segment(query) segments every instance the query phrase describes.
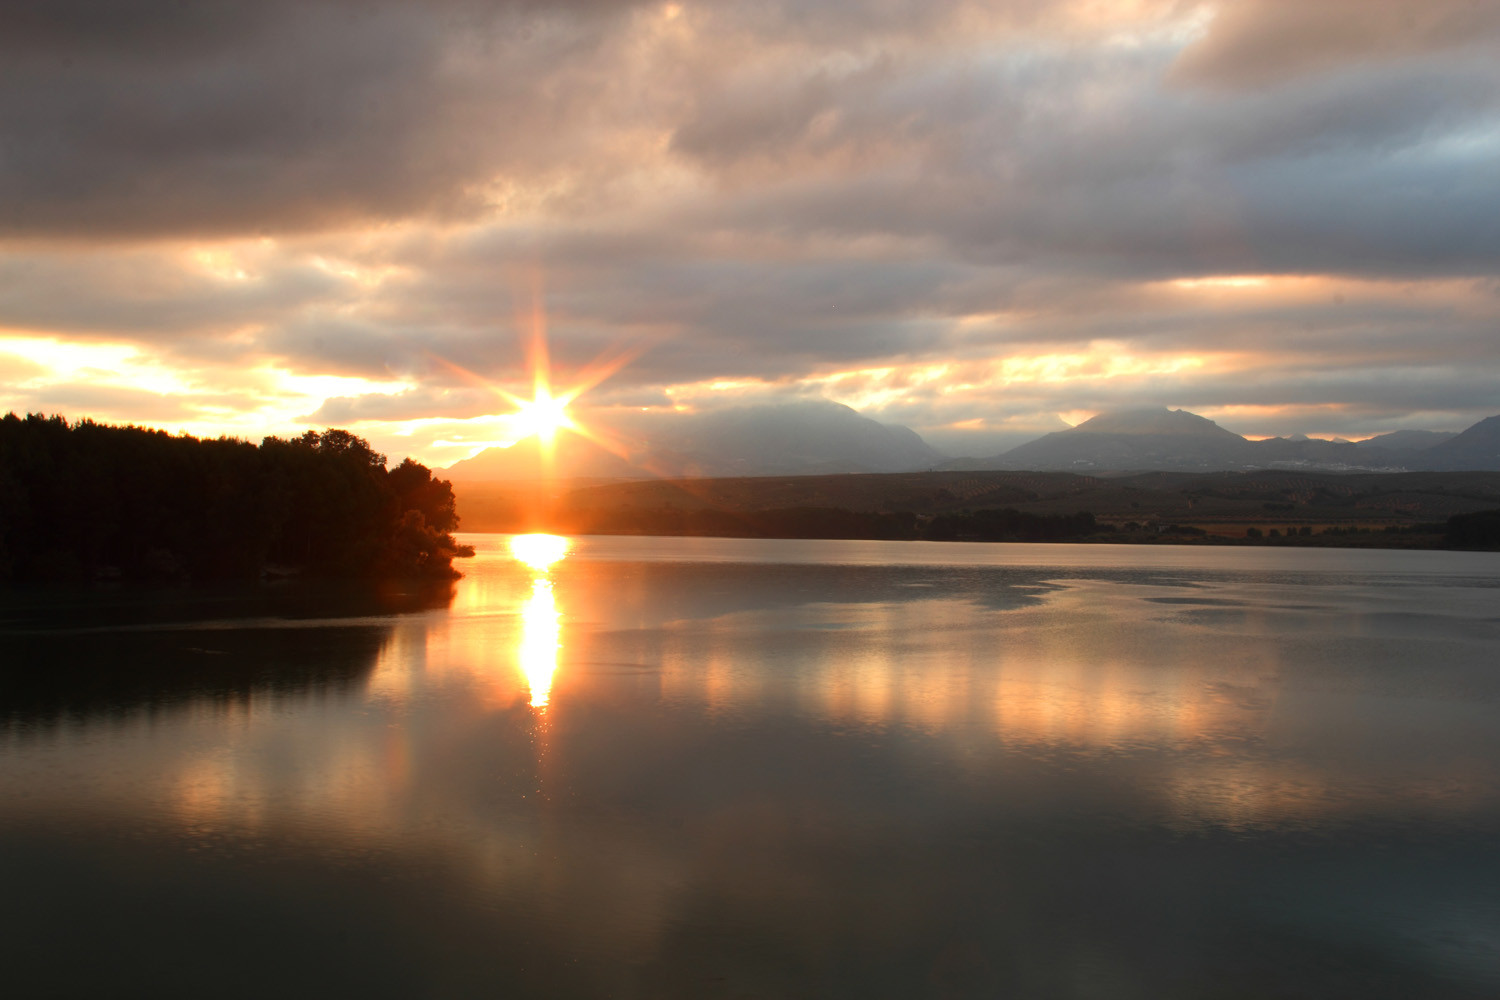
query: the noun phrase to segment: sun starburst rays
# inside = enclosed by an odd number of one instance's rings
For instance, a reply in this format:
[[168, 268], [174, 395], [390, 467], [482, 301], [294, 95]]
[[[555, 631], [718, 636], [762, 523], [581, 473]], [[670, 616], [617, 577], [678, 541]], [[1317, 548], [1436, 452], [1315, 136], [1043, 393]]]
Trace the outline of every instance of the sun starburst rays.
[[515, 410], [509, 417], [512, 427], [519, 432], [519, 439], [535, 437], [544, 445], [552, 446], [559, 432], [565, 430], [579, 430], [580, 426], [567, 411], [567, 407], [577, 395], [576, 391], [553, 396], [549, 387], [538, 385], [532, 399], [527, 400], [499, 390], [500, 395], [514, 406]]
[[433, 356], [435, 362], [470, 385], [484, 390], [508, 406], [508, 412], [486, 415], [505, 421], [510, 441], [507, 448], [534, 441], [545, 472], [549, 475], [555, 472], [559, 440], [565, 434], [576, 435], [621, 458], [629, 459], [630, 450], [625, 441], [603, 428], [590, 426], [569, 408], [577, 399], [615, 374], [643, 353], [644, 347], [613, 347], [570, 375], [565, 389], [556, 389], [548, 344], [546, 318], [538, 297], [528, 315], [521, 317], [521, 324], [527, 327], [526, 364], [531, 376], [531, 397], [527, 398], [445, 358]]

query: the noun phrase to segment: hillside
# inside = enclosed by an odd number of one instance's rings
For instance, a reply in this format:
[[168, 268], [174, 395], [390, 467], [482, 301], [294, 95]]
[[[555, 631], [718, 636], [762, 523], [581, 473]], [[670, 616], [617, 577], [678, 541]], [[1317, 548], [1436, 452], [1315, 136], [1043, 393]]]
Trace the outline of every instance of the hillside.
[[1500, 468], [1500, 416], [1494, 416], [1483, 420], [1450, 439], [1425, 450], [1421, 455], [1427, 468], [1449, 470], [1475, 470]]
[[1364, 451], [1401, 451], [1412, 452], [1424, 450], [1449, 440], [1456, 436], [1453, 432], [1442, 432], [1422, 430], [1402, 430], [1375, 436], [1357, 443], [1357, 447]]

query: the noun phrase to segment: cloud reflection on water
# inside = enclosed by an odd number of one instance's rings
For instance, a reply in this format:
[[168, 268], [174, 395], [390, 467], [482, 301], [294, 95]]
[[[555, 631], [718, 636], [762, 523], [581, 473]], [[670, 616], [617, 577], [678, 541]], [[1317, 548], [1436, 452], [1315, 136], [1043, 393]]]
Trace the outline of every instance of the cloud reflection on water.
[[[999, 568], [799, 566], [645, 565], [626, 559], [553, 564], [539, 577], [514, 560], [481, 562], [464, 585], [486, 595], [487, 609], [457, 601], [454, 613], [474, 618], [440, 623], [425, 636], [429, 685], [467, 687], [493, 712], [528, 698], [533, 706], [623, 697], [636, 706], [662, 703], [730, 722], [792, 714], [809, 724], [883, 733], [897, 728], [939, 740], [960, 764], [981, 744], [1011, 752], [1134, 760], [1143, 789], [1178, 823], [1247, 825], [1320, 822], [1333, 815], [1378, 812], [1398, 803], [1461, 811], [1491, 793], [1488, 774], [1444, 775], [1378, 766], [1420, 726], [1394, 718], [1380, 739], [1361, 740], [1360, 753], [1348, 753], [1351, 733], [1337, 721], [1351, 706], [1320, 706], [1317, 721], [1299, 707], [1319, 684], [1373, 685], [1383, 674], [1354, 676], [1369, 648], [1369, 610], [1412, 604], [1422, 587], [1351, 588], [1334, 578], [1298, 590], [1298, 601], [1287, 603], [1287, 581], [1257, 577], [1193, 578], [1193, 574]], [[1406, 636], [1414, 659], [1457, 633], [1485, 629], [1486, 593], [1457, 590], [1443, 611]], [[371, 684], [373, 695], [391, 672], [410, 670], [403, 656], [385, 657]], [[521, 678], [512, 679], [495, 656], [498, 648], [516, 649]], [[518, 618], [484, 619], [500, 606], [520, 610]], [[559, 662], [567, 667], [559, 688], [552, 679]], [[1303, 748], [1289, 759], [1288, 741]]]
[[[584, 550], [536, 569], [495, 538], [482, 548], [450, 609], [392, 618], [366, 687], [293, 699], [247, 698], [226, 711], [83, 718], [43, 740], [1, 739], [0, 796], [38, 814], [169, 829], [196, 849], [258, 851], [268, 842], [328, 864], [417, 873], [460, 913], [525, 912], [556, 933], [537, 949], [586, 947], [603, 964], [701, 954], [704, 943], [683, 930], [711, 926], [727, 941], [748, 927], [786, 956], [831, 953], [891, 937], [921, 943], [964, 887], [995, 879], [993, 919], [1034, 921], [1036, 940], [1020, 925], [984, 932], [1024, 953], [1082, 934], [1066, 898], [1104, 907], [1110, 929], [1078, 945], [1105, 954], [1124, 915], [1090, 879], [1112, 879], [1115, 850], [1136, 861], [1140, 831], [1171, 831], [1171, 853], [1195, 843], [1200, 867], [1164, 868], [1149, 895], [1175, 891], [1192, 903], [1205, 870], [1217, 885], [1256, 880], [1233, 854], [1213, 855], [1215, 836], [1279, 838], [1400, 822], [1440, 830], [1493, 829], [1500, 804], [1500, 744], [1481, 667], [1496, 645], [1492, 592], [1457, 584], [1426, 590], [1378, 580], [1359, 592], [1310, 576], [1295, 584], [1245, 573], [1149, 573], [1122, 567], [1130, 553], [1099, 549], [1099, 568], [674, 564], [587, 557]], [[1407, 607], [1401, 634], [1369, 630], [1354, 608]], [[592, 993], [632, 992], [600, 971]]]

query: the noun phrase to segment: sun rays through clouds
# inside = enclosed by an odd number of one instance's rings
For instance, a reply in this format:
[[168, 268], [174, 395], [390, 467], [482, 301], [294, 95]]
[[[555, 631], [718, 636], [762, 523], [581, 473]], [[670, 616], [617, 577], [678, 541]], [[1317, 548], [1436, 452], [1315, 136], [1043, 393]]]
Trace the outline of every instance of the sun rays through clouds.
[[628, 452], [625, 442], [608, 428], [587, 423], [572, 405], [645, 352], [645, 346], [615, 347], [570, 374], [561, 386], [556, 376], [549, 351], [546, 309], [539, 279], [533, 279], [528, 309], [517, 317], [517, 326], [525, 332], [525, 364], [529, 375], [531, 393], [529, 397], [512, 392], [496, 379], [488, 378], [442, 357], [432, 356], [439, 366], [468, 385], [482, 389], [509, 408], [503, 411], [483, 416], [483, 420], [497, 419], [502, 423], [504, 439], [493, 443], [509, 448], [530, 444], [536, 446], [545, 471], [551, 471], [566, 437], [572, 434], [623, 458]]

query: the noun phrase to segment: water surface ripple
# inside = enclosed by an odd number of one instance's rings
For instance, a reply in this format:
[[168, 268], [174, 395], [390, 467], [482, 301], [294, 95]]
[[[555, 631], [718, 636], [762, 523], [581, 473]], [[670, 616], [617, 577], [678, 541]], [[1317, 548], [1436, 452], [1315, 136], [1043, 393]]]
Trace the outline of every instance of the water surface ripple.
[[732, 997], [1496, 997], [1500, 979], [1500, 555], [1280, 549], [596, 538], [517, 548], [504, 536], [472, 535], [478, 553], [450, 597], [289, 611], [231, 595], [150, 612], [121, 598], [12, 597], [0, 610], [0, 980], [13, 996]]

